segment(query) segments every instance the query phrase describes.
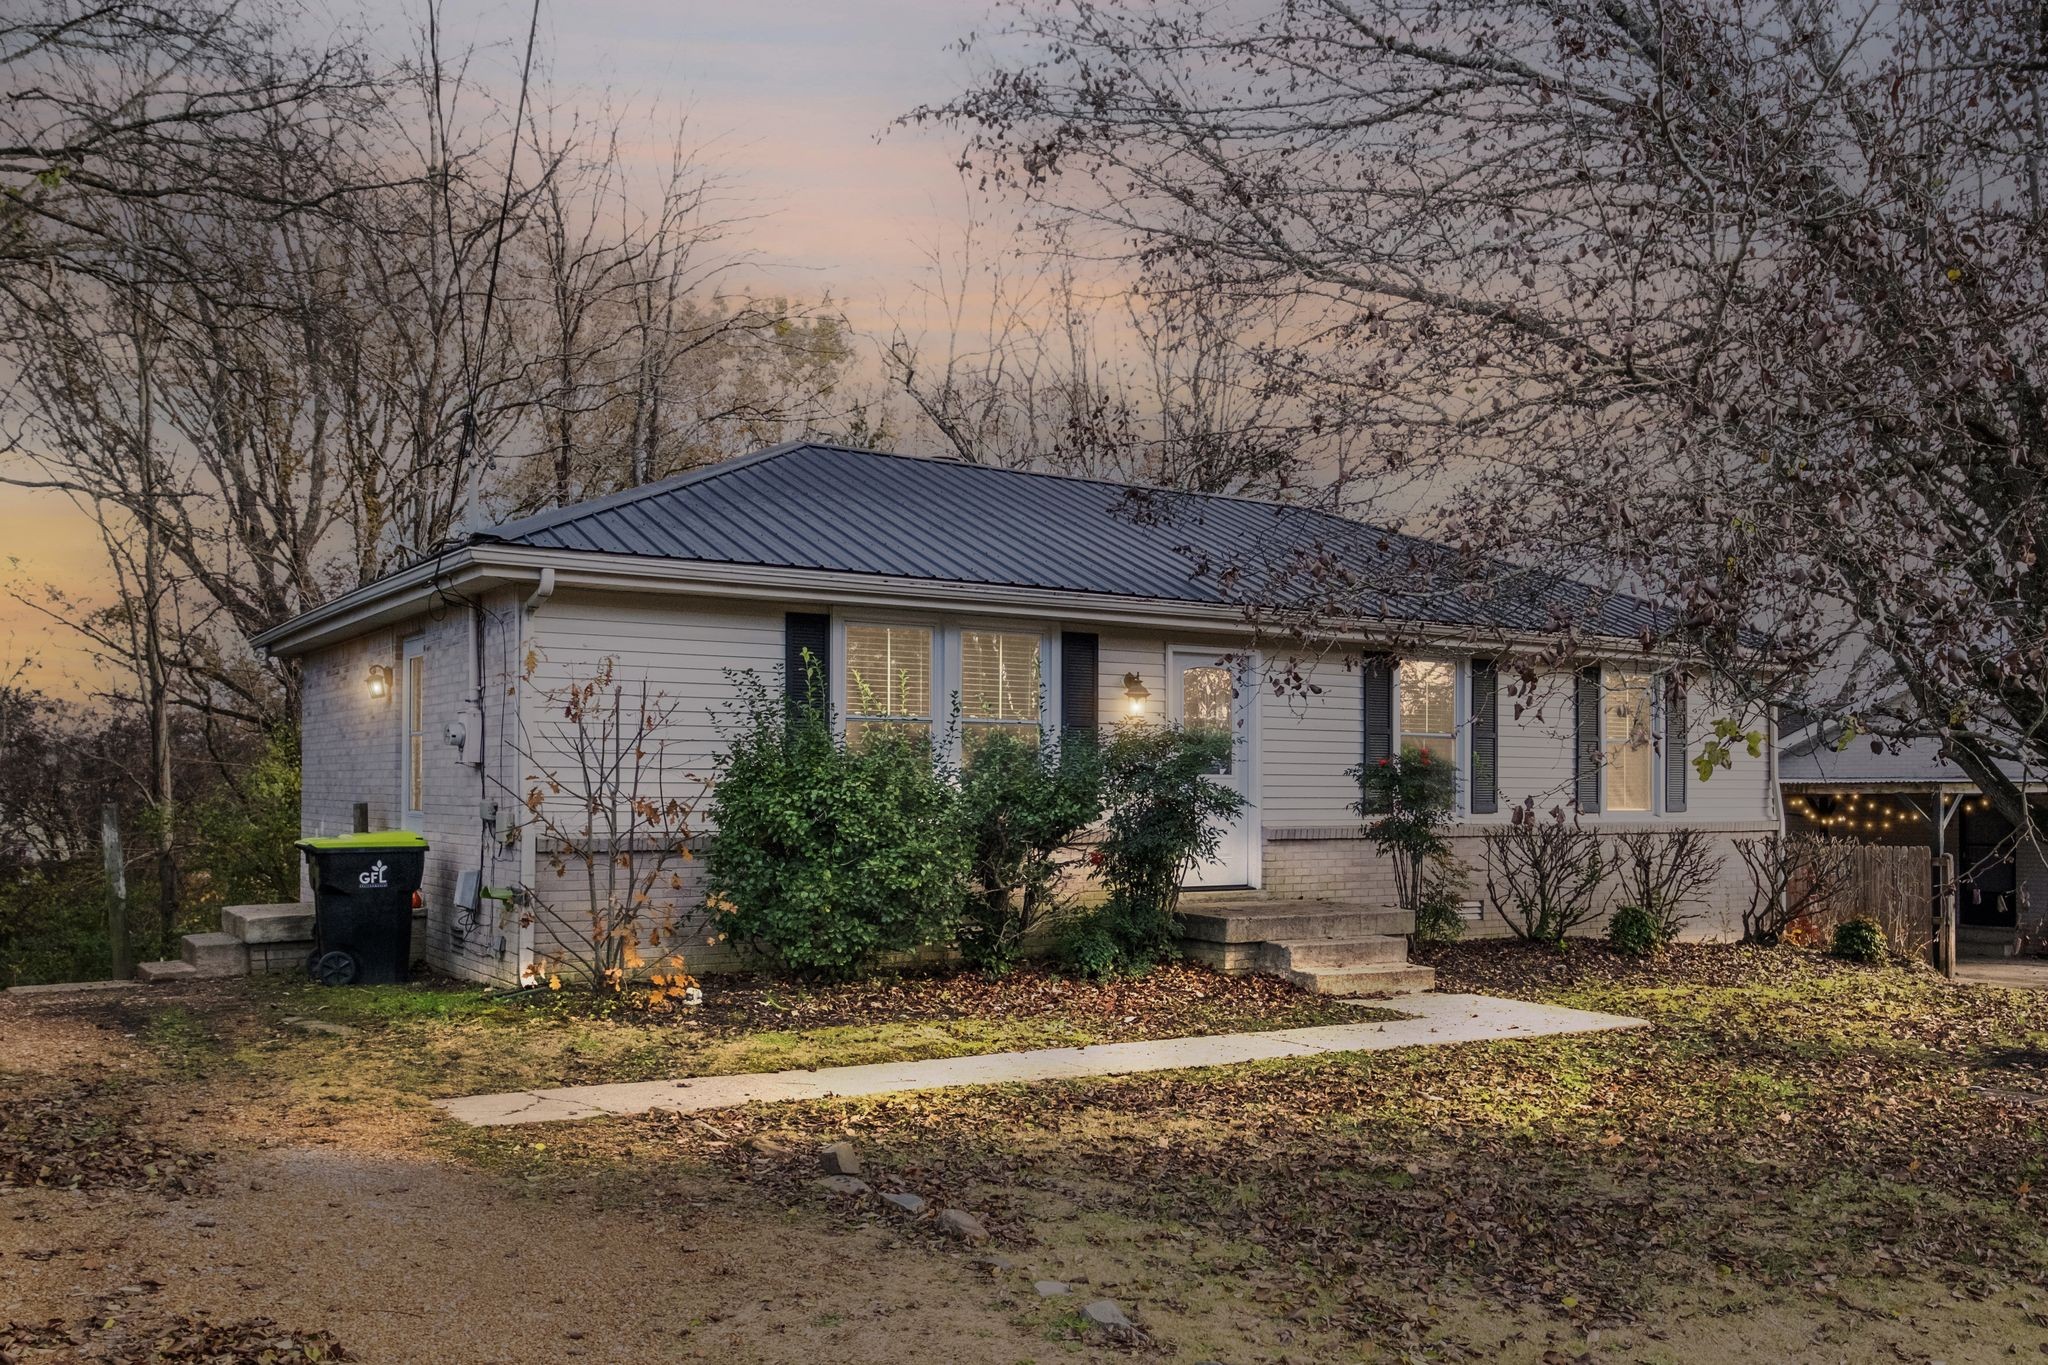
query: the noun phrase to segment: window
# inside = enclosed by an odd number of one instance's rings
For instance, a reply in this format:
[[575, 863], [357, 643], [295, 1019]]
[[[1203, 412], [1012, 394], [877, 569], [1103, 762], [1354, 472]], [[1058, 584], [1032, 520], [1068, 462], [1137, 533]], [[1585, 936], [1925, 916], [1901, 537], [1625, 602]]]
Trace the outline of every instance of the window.
[[401, 710], [404, 729], [404, 755], [403, 796], [407, 827], [419, 827], [424, 807], [425, 735], [424, 673], [424, 648], [422, 640], [414, 639], [406, 642], [403, 648], [402, 701]]
[[1228, 743], [1212, 772], [1219, 775], [1230, 775], [1234, 769], [1233, 703], [1235, 694], [1235, 683], [1231, 668], [1221, 665], [1182, 666], [1181, 673], [1182, 705], [1182, 722], [1185, 729], [1192, 732], [1224, 735]]
[[1648, 812], [1652, 809], [1653, 769], [1651, 678], [1645, 674], [1608, 671], [1605, 676], [1605, 697], [1603, 709], [1603, 737], [1607, 811]]
[[963, 755], [971, 760], [979, 744], [994, 733], [1009, 733], [1034, 746], [1039, 741], [1041, 701], [1041, 635], [970, 629], [960, 633], [960, 693]]
[[1403, 660], [1399, 667], [1399, 739], [1404, 752], [1410, 746], [1428, 753], [1432, 761], [1448, 764], [1454, 771], [1457, 765], [1456, 704], [1456, 665], [1446, 661], [1424, 660]]
[[894, 728], [930, 737], [932, 716], [932, 630], [921, 626], [848, 624], [845, 634], [846, 680], [846, 736], [857, 744], [863, 735], [878, 730]]

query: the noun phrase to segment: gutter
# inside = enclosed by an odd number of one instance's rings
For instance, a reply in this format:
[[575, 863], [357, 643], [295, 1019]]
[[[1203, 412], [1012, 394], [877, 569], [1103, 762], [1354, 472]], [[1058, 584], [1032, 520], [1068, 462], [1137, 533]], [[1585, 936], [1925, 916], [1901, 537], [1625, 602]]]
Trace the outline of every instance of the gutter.
[[[949, 611], [1210, 633], [1251, 634], [1241, 603], [1179, 603], [1164, 599], [832, 571], [538, 548], [481, 542], [387, 576], [259, 634], [251, 642], [274, 657], [289, 657], [419, 611], [446, 587], [522, 583], [536, 585], [525, 603], [532, 612], [562, 589], [687, 595], [742, 601], [825, 603], [834, 606], [929, 609], [936, 599]], [[1365, 643], [1397, 635], [1439, 645], [1542, 648], [1555, 644], [1555, 635], [1390, 619], [1329, 630], [1330, 638], [1342, 643]], [[1587, 637], [1628, 645], [1630, 658], [1657, 661], [1670, 657], [1643, 650], [1633, 637]]]

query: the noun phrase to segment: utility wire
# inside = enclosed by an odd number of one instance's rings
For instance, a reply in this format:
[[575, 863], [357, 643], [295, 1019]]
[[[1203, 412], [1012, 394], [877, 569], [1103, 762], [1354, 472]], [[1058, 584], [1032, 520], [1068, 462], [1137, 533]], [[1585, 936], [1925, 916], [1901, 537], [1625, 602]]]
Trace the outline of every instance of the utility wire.
[[[474, 453], [477, 430], [476, 408], [479, 398], [483, 368], [487, 358], [490, 329], [514, 181], [518, 143], [523, 133], [541, 0], [534, 0], [523, 62], [514, 125], [514, 138], [508, 153], [506, 171], [490, 261], [475, 359], [470, 369], [457, 469], [466, 469]], [[472, 529], [475, 525], [482, 470], [470, 476], [465, 520]]]

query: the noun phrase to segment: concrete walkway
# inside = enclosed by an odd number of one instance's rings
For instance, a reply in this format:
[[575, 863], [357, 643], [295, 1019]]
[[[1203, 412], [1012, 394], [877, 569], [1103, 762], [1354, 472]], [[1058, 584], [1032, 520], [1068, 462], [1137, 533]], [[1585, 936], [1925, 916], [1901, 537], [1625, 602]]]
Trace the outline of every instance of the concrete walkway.
[[1467, 994], [1419, 994], [1357, 1003], [1391, 1008], [1416, 1017], [1404, 1020], [1016, 1052], [869, 1065], [512, 1092], [436, 1101], [453, 1118], [479, 1127], [640, 1114], [651, 1111], [699, 1112], [758, 1102], [812, 1100], [964, 1086], [1102, 1077], [1337, 1053], [1599, 1031], [1644, 1026], [1640, 1019]]
[[1965, 958], [1958, 959], [1955, 979], [1962, 982], [2027, 990], [2048, 991], [2048, 959], [2034, 958]]

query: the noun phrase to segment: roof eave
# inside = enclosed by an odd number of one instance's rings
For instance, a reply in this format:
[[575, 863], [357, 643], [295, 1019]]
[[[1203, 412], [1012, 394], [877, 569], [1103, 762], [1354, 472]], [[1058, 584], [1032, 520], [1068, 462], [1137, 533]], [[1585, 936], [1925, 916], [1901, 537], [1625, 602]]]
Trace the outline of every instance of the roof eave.
[[[1234, 634], [1253, 630], [1242, 605], [916, 578], [524, 546], [482, 541], [388, 575], [258, 634], [251, 642], [275, 657], [291, 657], [418, 614], [435, 599], [463, 589], [538, 581], [544, 570], [554, 570], [557, 589], [687, 594], [733, 600], [826, 602], [833, 605], [893, 609], [928, 607], [941, 593], [948, 608], [983, 613]], [[1557, 641], [1547, 633], [1389, 618], [1332, 627], [1329, 635], [1341, 642], [1382, 641], [1392, 637], [1436, 645], [1497, 649], [1545, 649]], [[1590, 636], [1591, 640], [1638, 659], [1675, 660], [1632, 637]]]

